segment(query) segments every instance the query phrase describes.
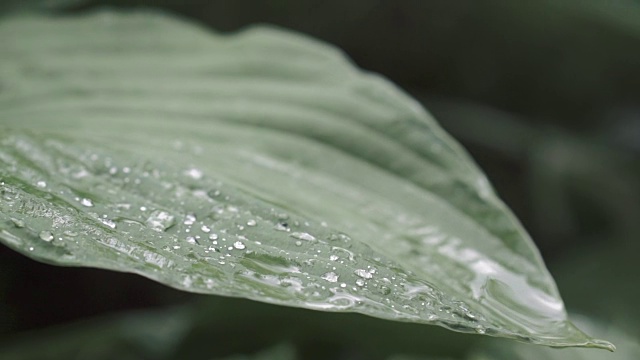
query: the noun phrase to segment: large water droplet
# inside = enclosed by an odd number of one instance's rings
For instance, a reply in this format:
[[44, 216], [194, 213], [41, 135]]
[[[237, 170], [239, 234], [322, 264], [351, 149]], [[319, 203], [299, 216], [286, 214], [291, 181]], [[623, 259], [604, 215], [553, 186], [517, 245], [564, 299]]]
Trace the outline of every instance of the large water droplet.
[[354, 261], [355, 259], [355, 254], [352, 252], [346, 249], [339, 247], [335, 247], [335, 246], [331, 248], [331, 250], [332, 252], [341, 254], [343, 256], [347, 255], [345, 256], [349, 259], [347, 260]]
[[146, 225], [153, 230], [160, 232], [166, 231], [169, 228], [175, 224], [175, 217], [169, 213], [164, 211], [158, 210], [154, 210], [146, 220]]
[[363, 269], [358, 269], [354, 271], [355, 274], [360, 277], [366, 279], [370, 279], [374, 276], [368, 271]]
[[241, 250], [245, 249], [246, 246], [244, 245], [245, 244], [239, 241], [236, 241], [233, 245], [234, 248]]
[[308, 241], [315, 241], [316, 239], [314, 236], [305, 232], [294, 232], [289, 235], [297, 239]]
[[87, 198], [83, 198], [79, 200], [80, 204], [86, 207], [92, 207], [94, 206], [93, 201]]
[[257, 225], [257, 224], [256, 220], [251, 219], [247, 221], [247, 226], [248, 226], [252, 227]]
[[196, 215], [192, 213], [185, 215], [185, 219], [183, 223], [186, 225], [193, 225], [197, 220]]
[[49, 231], [44, 230], [46, 231], [41, 231], [39, 234], [39, 238], [44, 241], [49, 242], [51, 242], [54, 238], [53, 234]]
[[105, 225], [111, 228], [111, 229], [115, 229], [117, 226], [115, 222], [113, 220], [104, 218], [99, 220]]
[[334, 283], [338, 281], [339, 276], [334, 272], [327, 272], [321, 276], [321, 278], [329, 282]]
[[186, 238], [187, 242], [194, 245], [197, 244], [198, 244], [198, 242], [196, 238], [192, 236], [190, 236]]
[[193, 179], [198, 180], [202, 178], [203, 177], [203, 173], [200, 169], [194, 168], [192, 168], [185, 171], [185, 174]]
[[25, 222], [22, 220], [14, 218], [11, 218], [11, 220], [15, 227], [20, 228], [24, 228], [25, 226]]

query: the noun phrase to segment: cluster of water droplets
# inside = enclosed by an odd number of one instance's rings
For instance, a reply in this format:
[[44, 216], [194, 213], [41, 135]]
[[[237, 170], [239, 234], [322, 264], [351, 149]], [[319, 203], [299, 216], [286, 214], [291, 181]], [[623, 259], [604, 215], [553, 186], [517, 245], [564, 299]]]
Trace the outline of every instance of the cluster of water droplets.
[[[40, 210], [38, 217], [48, 219], [30, 227], [16, 216], [12, 223], [15, 228], [29, 228], [41, 244], [58, 244], [68, 249], [69, 253], [84, 256], [96, 246], [106, 246], [116, 251], [122, 264], [152, 273], [176, 286], [198, 291], [244, 296], [264, 301], [286, 304], [303, 304], [307, 307], [328, 310], [346, 310], [377, 314], [384, 317], [453, 324], [477, 324], [476, 331], [484, 332], [487, 325], [483, 318], [472, 311], [468, 305], [445, 297], [441, 292], [372, 250], [366, 245], [333, 228], [327, 222], [310, 220], [260, 201], [217, 179], [198, 167], [172, 168], [143, 161], [124, 160], [55, 143], [50, 148], [67, 154], [68, 163], [57, 163], [58, 176], [68, 181], [59, 184], [44, 174], [34, 177], [33, 186], [65, 202], [65, 206], [44, 202], [33, 205]], [[3, 186], [1, 195], [5, 198], [16, 198], [9, 186]], [[46, 158], [42, 149], [37, 155]]]

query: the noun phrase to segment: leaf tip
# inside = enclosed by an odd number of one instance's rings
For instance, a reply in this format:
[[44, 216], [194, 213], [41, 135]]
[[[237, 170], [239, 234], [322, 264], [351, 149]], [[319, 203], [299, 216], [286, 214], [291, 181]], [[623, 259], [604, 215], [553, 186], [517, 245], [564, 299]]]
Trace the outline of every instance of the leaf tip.
[[597, 339], [593, 339], [591, 342], [586, 345], [586, 347], [596, 348], [601, 349], [607, 350], [611, 352], [615, 352], [616, 350], [616, 346], [612, 343], [608, 341], [604, 340]]

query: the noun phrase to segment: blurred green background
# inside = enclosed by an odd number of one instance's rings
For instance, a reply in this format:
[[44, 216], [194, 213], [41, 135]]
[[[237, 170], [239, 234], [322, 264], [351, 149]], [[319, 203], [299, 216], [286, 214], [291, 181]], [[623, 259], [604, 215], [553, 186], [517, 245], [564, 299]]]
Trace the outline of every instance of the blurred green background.
[[[305, 33], [338, 46], [362, 68], [385, 75], [424, 104], [440, 123], [472, 153], [506, 203], [511, 207], [534, 238], [558, 284], [569, 311], [585, 315], [636, 339], [640, 338], [640, 266], [638, 262], [640, 231], [640, 1], [545, 0], [529, 1], [465, 0], [382, 0], [266, 1], [231, 0], [45, 1], [0, 1], [1, 14], [39, 9], [59, 14], [79, 14], [104, 6], [126, 9], [147, 7], [163, 9], [219, 31], [230, 32], [255, 23], [269, 23]], [[54, 357], [109, 358], [208, 358], [268, 350], [264, 358], [292, 358], [294, 351], [302, 358], [357, 359], [384, 358], [395, 353], [417, 353], [456, 359], [478, 343], [481, 337], [451, 333], [435, 327], [398, 324], [352, 315], [328, 314], [284, 308], [238, 300], [213, 298], [179, 292], [136, 276], [89, 269], [62, 268], [39, 264], [0, 246], [0, 348], [10, 349], [16, 358], [27, 358], [36, 338]]]

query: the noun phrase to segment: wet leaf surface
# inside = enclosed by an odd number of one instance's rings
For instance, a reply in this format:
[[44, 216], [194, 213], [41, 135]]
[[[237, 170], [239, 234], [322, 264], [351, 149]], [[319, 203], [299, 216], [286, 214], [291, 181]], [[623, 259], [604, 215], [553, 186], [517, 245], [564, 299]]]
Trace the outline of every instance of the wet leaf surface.
[[18, 17], [0, 22], [0, 83], [0, 241], [33, 259], [58, 265], [95, 267], [139, 274], [185, 291], [245, 298], [277, 304], [328, 311], [356, 312], [386, 319], [439, 325], [458, 331], [506, 337], [544, 345], [610, 347], [608, 343], [588, 338], [570, 323], [554, 283], [530, 239], [465, 152], [418, 104], [382, 78], [356, 69], [336, 49], [301, 36], [270, 28], [252, 28], [235, 35], [217, 35], [163, 15], [143, 13], [123, 14], [105, 12], [77, 18]]

